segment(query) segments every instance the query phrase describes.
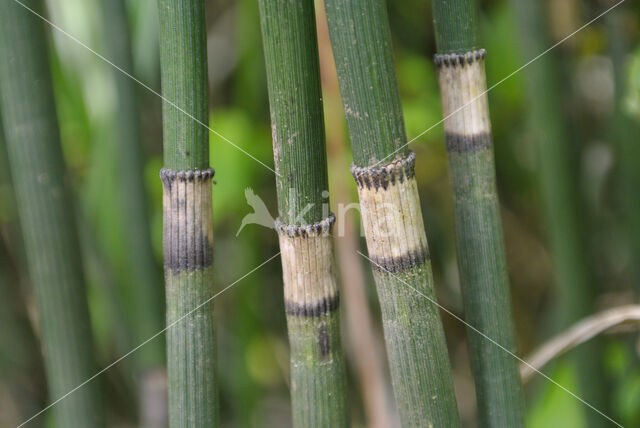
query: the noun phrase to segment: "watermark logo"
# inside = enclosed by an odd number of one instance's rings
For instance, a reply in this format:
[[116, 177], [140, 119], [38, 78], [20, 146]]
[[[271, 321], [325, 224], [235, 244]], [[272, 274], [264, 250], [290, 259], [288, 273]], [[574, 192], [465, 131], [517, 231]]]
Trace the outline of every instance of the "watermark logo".
[[[262, 198], [255, 194], [252, 188], [249, 187], [245, 189], [245, 197], [247, 203], [254, 211], [245, 215], [236, 234], [236, 238], [247, 225], [259, 225], [271, 229], [275, 229], [275, 218], [270, 212]], [[359, 202], [352, 202], [350, 203], [339, 203], [334, 205], [336, 221], [333, 232], [334, 236], [342, 237], [345, 236], [346, 217], [348, 212], [353, 209], [356, 211], [359, 217], [361, 213], [361, 207]], [[293, 219], [291, 224], [305, 224], [304, 217], [307, 213], [313, 209], [314, 204], [309, 203], [297, 212], [293, 213], [289, 213], [289, 218]], [[327, 201], [322, 203], [321, 210], [323, 218], [328, 218], [331, 212], [329, 206], [329, 191], [322, 191], [322, 197]], [[369, 219], [374, 222], [379, 234], [383, 233], [387, 228], [384, 223], [388, 220], [383, 217], [379, 219]], [[290, 189], [288, 193], [291, 202], [295, 200], [295, 189]], [[398, 210], [391, 204], [383, 203], [382, 205], [388, 210]], [[364, 236], [364, 232], [361, 221], [360, 236]], [[289, 206], [295, 206], [292, 202]], [[376, 223], [383, 222], [378, 226]]]
[[248, 214], [243, 218], [239, 229], [236, 234], [236, 238], [247, 224], [257, 224], [271, 229], [275, 229], [275, 220], [269, 211], [263, 200], [255, 194], [252, 188], [249, 187], [245, 189], [245, 197], [248, 205], [253, 208], [254, 212]]

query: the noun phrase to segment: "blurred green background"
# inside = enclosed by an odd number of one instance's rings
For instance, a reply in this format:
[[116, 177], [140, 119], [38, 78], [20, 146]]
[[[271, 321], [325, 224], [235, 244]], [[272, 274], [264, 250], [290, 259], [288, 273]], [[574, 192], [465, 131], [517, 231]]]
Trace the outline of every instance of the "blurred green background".
[[[623, 160], [640, 170], [640, 158], [628, 159], [619, 149], [618, 138], [631, 138], [640, 145], [640, 134], [624, 135], [611, 131], [618, 110], [640, 127], [640, 4], [629, 1], [618, 9], [616, 27], [626, 44], [622, 57], [623, 73], [615, 73], [613, 53], [620, 41], [612, 37], [607, 19], [598, 20], [551, 52], [561, 66], [561, 110], [572, 134], [569, 143], [576, 160], [573, 173], [577, 179], [588, 253], [597, 288], [597, 310], [636, 301], [640, 287], [640, 255], [635, 249], [640, 236], [626, 222], [625, 197], [637, 208], [640, 188], [630, 186], [620, 166]], [[49, 27], [54, 85], [69, 183], [74, 192], [81, 233], [89, 301], [100, 367], [105, 366], [137, 345], [131, 337], [131, 320], [136, 308], [131, 299], [132, 280], [124, 250], [123, 211], [117, 157], [114, 84], [109, 65], [66, 35]], [[520, 353], [523, 357], [559, 331], [554, 314], [555, 283], [538, 187], [538, 170], [522, 74], [516, 74], [489, 92], [498, 179]], [[223, 426], [289, 426], [288, 351], [279, 261], [273, 261], [214, 299], [217, 323], [222, 418]], [[209, 76], [211, 104], [210, 127], [268, 165], [273, 166], [268, 101], [256, 0], [207, 0]], [[6, 156], [2, 147], [0, 169], [0, 224], [3, 241], [0, 256], [0, 426], [16, 426], [26, 405], [36, 411], [45, 404], [46, 392], [33, 325], [34, 311], [7, 171]], [[275, 231], [250, 224], [236, 237], [243, 216], [253, 211], [245, 201], [245, 188], [252, 188], [276, 216], [274, 174], [220, 138], [211, 133], [211, 164], [216, 170], [214, 200], [216, 290], [221, 290], [279, 251]], [[430, 1], [388, 1], [398, 75], [408, 135], [412, 138], [441, 120], [441, 111], [436, 71], [431, 58], [435, 51]], [[410, 145], [417, 155], [417, 173], [440, 304], [462, 316], [454, 246], [451, 198], [442, 125], [438, 125]], [[638, 335], [627, 332], [608, 335], [600, 342], [610, 403], [606, 413], [626, 426], [640, 426], [640, 376]], [[321, 6], [318, 2], [319, 37], [328, 142], [332, 206], [358, 200], [349, 171], [350, 150]], [[522, 66], [515, 16], [508, 0], [481, 1], [482, 39], [487, 50], [487, 78], [489, 87]], [[158, 173], [162, 165], [161, 98], [138, 85], [145, 154], [144, 173], [150, 210], [148, 224], [160, 270], [162, 233], [161, 186]], [[526, 385], [528, 427], [583, 427], [591, 410], [561, 389], [539, 376]], [[127, 71], [154, 90], [160, 92], [156, 2], [152, 0], [128, 0], [135, 68]], [[105, 53], [105, 30], [99, 0], [47, 0], [48, 18], [97, 53]], [[105, 392], [110, 426], [134, 426], [136, 418], [135, 385], [131, 359], [126, 359], [97, 378]], [[465, 342], [465, 326], [443, 313], [461, 413], [466, 426], [474, 426], [475, 399]], [[606, 8], [606, 0], [547, 0], [548, 21], [552, 42], [560, 40]], [[347, 353], [353, 426], [364, 426], [366, 420], [349, 332], [343, 321], [343, 339]], [[579, 391], [571, 352], [545, 368], [544, 372], [571, 391]], [[366, 262], [338, 251], [363, 278], [378, 337], [382, 335], [375, 292]], [[363, 239], [357, 235], [359, 248], [366, 249]], [[359, 224], [355, 210], [349, 218]]]

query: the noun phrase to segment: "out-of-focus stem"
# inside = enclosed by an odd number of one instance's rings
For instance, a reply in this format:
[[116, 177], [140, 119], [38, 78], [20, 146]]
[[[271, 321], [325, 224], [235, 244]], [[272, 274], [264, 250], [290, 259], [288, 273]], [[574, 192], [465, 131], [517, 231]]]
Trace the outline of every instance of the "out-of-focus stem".
[[[558, 68], [552, 52], [541, 57], [531, 64], [523, 71], [528, 93], [527, 110], [534, 135], [538, 161], [540, 188], [545, 211], [548, 233], [555, 273], [557, 296], [557, 308], [560, 328], [564, 328], [593, 311], [594, 287], [587, 252], [586, 237], [583, 231], [583, 217], [580, 212], [578, 181], [568, 132], [563, 121], [564, 113], [561, 108], [562, 104]], [[543, 3], [529, 0], [513, 0], [520, 35], [523, 61], [529, 61], [551, 46], [548, 36]], [[587, 343], [574, 353], [577, 371], [581, 387], [581, 396], [592, 405], [600, 410], [606, 410], [606, 394], [603, 383], [600, 353], [594, 343]], [[588, 412], [590, 426], [600, 426], [607, 421], [594, 412]]]
[[[35, 293], [50, 399], [55, 401], [96, 373], [92, 335], [73, 207], [64, 179], [65, 172], [48, 61], [47, 42], [42, 21], [16, 2], [7, 1], [0, 4], [0, 102], [15, 193], [25, 245], [29, 274]], [[84, 386], [81, 392], [70, 395], [51, 409], [56, 426], [86, 428], [104, 425], [102, 404], [99, 391], [99, 382], [93, 381]], [[24, 3], [40, 13], [43, 7], [40, 1], [32, 0]]]
[[[114, 116], [115, 140], [118, 149], [120, 188], [124, 211], [124, 228], [126, 259], [131, 277], [129, 283], [133, 286], [131, 320], [132, 337], [139, 344], [164, 328], [164, 296], [160, 272], [153, 255], [149, 228], [146, 192], [143, 179], [144, 159], [142, 148], [140, 118], [136, 83], [117, 69], [110, 67], [115, 85], [117, 102]], [[147, 344], [136, 353], [138, 369], [140, 421], [143, 426], [149, 426], [153, 422], [144, 420], [145, 414], [155, 420], [152, 425], [158, 426], [158, 419], [147, 408], [162, 409], [166, 399], [163, 392], [167, 389], [157, 379], [164, 379], [165, 343], [159, 338]], [[133, 65], [129, 24], [124, 0], [101, 0], [103, 23], [109, 60], [125, 71], [132, 72]], [[158, 387], [160, 391], [154, 391], [154, 387]], [[153, 399], [160, 401], [154, 404]]]

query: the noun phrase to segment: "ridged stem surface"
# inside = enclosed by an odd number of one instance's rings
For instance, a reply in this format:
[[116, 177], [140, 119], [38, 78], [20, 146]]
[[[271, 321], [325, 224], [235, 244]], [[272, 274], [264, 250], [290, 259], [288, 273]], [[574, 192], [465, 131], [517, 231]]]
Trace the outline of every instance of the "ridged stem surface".
[[[135, 343], [140, 343], [164, 328], [164, 296], [160, 271], [153, 256], [148, 218], [147, 197], [143, 179], [144, 163], [136, 82], [115, 68], [111, 68], [116, 91], [117, 102], [114, 117], [116, 131], [114, 135], [118, 150], [120, 188], [124, 211], [124, 221], [128, 267], [133, 287], [133, 328]], [[127, 72], [133, 72], [130, 32], [125, 0], [102, 0], [103, 20], [108, 56], [113, 63]], [[157, 339], [146, 345], [135, 354], [142, 371], [152, 370], [164, 364], [164, 341]]]
[[[438, 53], [435, 58], [438, 71], [443, 108], [445, 136], [453, 194], [455, 233], [459, 272], [466, 320], [470, 325], [515, 354], [517, 349], [497, 188], [492, 137], [486, 88], [484, 50], [474, 50], [477, 46], [476, 9], [475, 0], [435, 0], [433, 4]], [[524, 396], [518, 372], [518, 360], [469, 327], [467, 333], [471, 364], [474, 378], [480, 424], [487, 427], [524, 426]]]
[[617, 150], [618, 166], [618, 206], [622, 215], [624, 228], [627, 232], [626, 237], [630, 245], [631, 255], [631, 278], [636, 285], [635, 294], [640, 298], [640, 214], [640, 199], [637, 192], [640, 187], [640, 146], [637, 142], [637, 137], [640, 133], [640, 126], [637, 118], [633, 117], [625, 108], [626, 95], [628, 91], [627, 62], [630, 43], [624, 30], [626, 12], [617, 8], [605, 16], [605, 21], [609, 37], [609, 50], [613, 66], [615, 82], [615, 109], [612, 119], [611, 136]]
[[[528, 93], [527, 108], [531, 128], [534, 133], [539, 172], [540, 190], [545, 211], [548, 237], [554, 266], [559, 328], [564, 329], [593, 311], [594, 285], [587, 253], [587, 238], [584, 234], [580, 206], [578, 178], [574, 172], [577, 164], [566, 126], [563, 122], [565, 115], [562, 109], [560, 74], [552, 53], [540, 58], [524, 70], [525, 82]], [[526, 0], [513, 0], [520, 34], [523, 61], [527, 61], [541, 53], [551, 45], [547, 31], [543, 4]], [[601, 357], [596, 342], [584, 345], [573, 353], [575, 359], [580, 388], [581, 397], [600, 410], [606, 411], [606, 392], [602, 377]], [[607, 423], [605, 419], [593, 412], [586, 410], [590, 426], [601, 426]]]
[[386, 5], [383, 0], [326, 0], [325, 4], [331, 40], [354, 159], [352, 171], [357, 183], [366, 238], [381, 307], [387, 352], [395, 397], [403, 427], [440, 426], [455, 427], [460, 425], [444, 333], [437, 305], [425, 297], [435, 299], [433, 278], [414, 171], [415, 156], [406, 147], [406, 135], [395, 69]]
[[290, 348], [292, 412], [294, 427], [346, 427], [349, 423], [349, 414], [346, 396], [346, 378], [343, 353], [340, 341], [339, 306], [339, 294], [336, 281], [331, 231], [335, 218], [328, 212], [328, 185], [323, 112], [314, 7], [314, 1], [260, 0], [260, 15], [268, 83], [274, 156], [278, 197], [279, 217], [276, 227], [279, 235], [283, 272], [285, 302]]
[[459, 426], [459, 421], [452, 381], [450, 365], [438, 307], [436, 305], [429, 251], [423, 222], [414, 170], [415, 155], [411, 153], [409, 157], [376, 169], [352, 167], [352, 172], [357, 184], [363, 223], [368, 249], [381, 307], [384, 332], [394, 392], [403, 426], [415, 427], [424, 426]]
[[218, 409], [213, 306], [210, 302], [192, 313], [188, 313], [213, 296], [213, 261], [212, 184], [213, 170], [209, 169], [209, 155], [208, 132], [205, 126], [208, 122], [208, 94], [205, 15], [203, 0], [159, 0], [162, 93], [166, 100], [163, 105], [163, 128], [165, 169], [161, 171], [163, 186], [163, 241], [167, 312], [167, 353], [170, 427], [209, 427], [218, 425]]
[[[0, 405], [0, 426], [14, 426], [32, 416], [45, 406], [45, 395], [42, 388], [44, 373], [38, 340], [28, 315], [27, 302], [22, 293], [18, 269], [20, 263], [11, 263], [12, 259], [4, 241], [0, 238], [0, 384], [3, 390], [3, 401]], [[0, 187], [9, 188], [9, 195], [5, 195], [2, 202], [8, 202], [11, 207], [2, 207], [0, 214], [7, 215], [5, 208], [14, 209], [15, 199], [12, 192], [2, 132], [0, 129]], [[34, 420], [30, 425], [35, 428], [45, 426], [44, 418]], [[18, 227], [12, 222], [0, 221], [0, 229]], [[13, 252], [15, 257], [16, 250], [14, 247]]]
[[395, 158], [404, 158], [409, 151], [405, 145], [407, 140], [393, 57], [391, 34], [384, 0], [326, 0], [325, 5], [343, 105], [346, 117], [355, 164], [360, 167], [370, 166], [377, 163], [388, 164]]
[[283, 269], [284, 295], [290, 346], [292, 411], [294, 427], [346, 427], [350, 424], [346, 393], [346, 377], [342, 347], [340, 341], [340, 327], [339, 294], [336, 281], [331, 231], [336, 218], [332, 216], [312, 225], [302, 226], [292, 226], [277, 222]]
[[[55, 401], [96, 373], [91, 329], [77, 233], [71, 200], [65, 181], [65, 173], [54, 101], [43, 21], [13, 1], [3, 1], [0, 6], [0, 101], [12, 176], [26, 251], [29, 276], [34, 289], [50, 399]], [[84, 428], [104, 426], [104, 421], [98, 381], [92, 381], [51, 408], [55, 426]], [[42, 13], [41, 1], [25, 1], [26, 5]]]
[[204, 0], [158, 0], [162, 93], [164, 98], [163, 109], [164, 164], [166, 168], [178, 171], [182, 170], [207, 169], [209, 165], [208, 125], [208, 92], [206, 30]]
[[435, 0], [432, 2], [433, 8], [434, 24], [434, 28], [438, 53], [462, 53], [471, 51], [480, 48], [478, 33], [477, 17], [477, 0]]
[[328, 202], [328, 198], [322, 196], [323, 191], [328, 191], [328, 185], [322, 95], [320, 83], [318, 51], [313, 0], [303, 0], [296, 2], [281, 0], [260, 0], [259, 6], [269, 93], [270, 113], [275, 166], [278, 197], [279, 217], [284, 223], [301, 225], [314, 223], [328, 216], [323, 210], [322, 202]]

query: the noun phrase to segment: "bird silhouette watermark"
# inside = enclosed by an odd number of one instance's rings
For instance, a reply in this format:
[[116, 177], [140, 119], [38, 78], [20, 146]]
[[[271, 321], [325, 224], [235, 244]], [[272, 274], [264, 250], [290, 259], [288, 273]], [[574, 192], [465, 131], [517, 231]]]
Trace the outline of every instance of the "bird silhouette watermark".
[[[275, 230], [275, 222], [276, 216], [272, 215], [267, 205], [261, 197], [256, 194], [252, 188], [247, 187], [244, 192], [247, 204], [254, 210], [242, 218], [240, 226], [236, 234], [236, 238], [247, 225], [258, 225], [270, 229]], [[345, 236], [345, 219], [349, 211], [356, 210], [358, 219], [361, 214], [361, 208], [360, 203], [356, 202], [334, 204], [334, 209], [333, 213], [337, 219], [332, 234], [339, 237]], [[305, 216], [316, 206], [312, 203], [309, 203], [297, 211], [288, 213], [288, 217], [291, 224], [301, 225], [308, 224], [305, 220]], [[329, 206], [329, 192], [324, 190], [321, 194], [324, 201], [321, 205], [321, 210], [322, 218], [328, 218], [332, 212]], [[384, 226], [385, 218], [381, 217], [382, 218], [369, 220], [380, 232], [388, 229]], [[292, 202], [296, 200], [295, 189], [291, 189], [288, 193], [291, 202], [288, 206], [292, 207], [297, 206]], [[362, 221], [360, 222], [360, 236], [365, 237]], [[392, 205], [383, 203], [386, 209], [399, 209]], [[382, 222], [378, 227], [376, 226], [378, 222]], [[382, 238], [380, 234], [377, 235]]]
[[244, 228], [246, 226], [250, 224], [255, 224], [272, 229], [275, 229], [275, 218], [272, 216], [263, 200], [255, 194], [252, 188], [249, 187], [245, 189], [245, 197], [248, 205], [253, 208], [254, 212], [245, 215], [241, 222], [241, 224], [236, 234], [236, 238]]

